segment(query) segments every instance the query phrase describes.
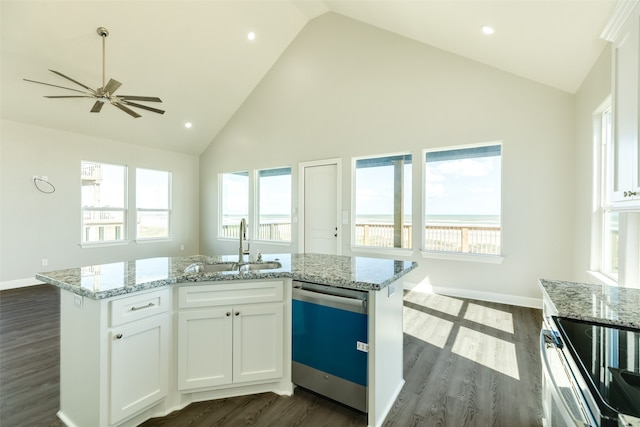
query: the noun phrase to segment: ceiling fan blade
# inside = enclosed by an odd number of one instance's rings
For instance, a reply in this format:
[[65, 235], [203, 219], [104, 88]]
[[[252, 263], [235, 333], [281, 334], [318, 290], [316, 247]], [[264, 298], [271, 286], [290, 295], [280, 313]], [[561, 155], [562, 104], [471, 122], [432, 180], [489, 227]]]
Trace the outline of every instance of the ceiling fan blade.
[[104, 92], [113, 95], [113, 93], [123, 84], [113, 79], [110, 79], [106, 86], [103, 89]]
[[46, 98], [95, 98], [94, 96], [90, 95], [86, 94], [88, 95], [80, 95], [58, 96], [43, 96]]
[[104, 102], [100, 100], [97, 100], [94, 104], [90, 112], [95, 113], [96, 113], [100, 112], [104, 104]]
[[77, 92], [82, 93], [86, 93], [83, 91], [71, 88], [61, 86], [47, 83], [37, 81], [28, 79], [23, 79], [24, 81], [31, 82], [44, 85], [60, 88]]
[[119, 98], [126, 100], [140, 101], [155, 102], [162, 102], [161, 98], [155, 97], [138, 96], [120, 95]]
[[96, 91], [93, 89], [69, 77], [61, 73], [50, 69], [48, 70], [68, 80], [73, 82], [86, 89], [90, 91], [91, 93], [96, 94]]
[[125, 99], [123, 99], [120, 101], [126, 105], [143, 109], [153, 112], [161, 114], [164, 114], [165, 112], [166, 111], [162, 110], [146, 106], [146, 105], [139, 104], [131, 102]]
[[112, 106], [113, 105], [118, 108], [132, 116], [132, 117], [137, 118], [141, 117], [139, 114], [134, 111], [130, 109], [118, 102], [112, 102]]

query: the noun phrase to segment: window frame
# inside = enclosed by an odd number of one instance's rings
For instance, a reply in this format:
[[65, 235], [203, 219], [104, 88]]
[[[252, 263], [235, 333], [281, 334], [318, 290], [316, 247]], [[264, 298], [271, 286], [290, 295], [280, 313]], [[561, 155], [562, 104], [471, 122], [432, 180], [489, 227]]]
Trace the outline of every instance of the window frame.
[[[293, 201], [293, 168], [290, 166], [283, 166], [279, 167], [257, 169], [254, 171], [255, 177], [253, 191], [255, 195], [253, 206], [254, 218], [252, 222], [257, 227], [253, 227], [254, 230], [249, 229], [249, 234], [254, 242], [264, 242], [270, 244], [282, 244], [291, 245], [293, 238], [293, 217], [292, 213]], [[260, 238], [261, 218], [261, 211], [260, 207], [261, 201], [261, 172], [285, 170], [288, 169], [289, 183], [289, 205], [288, 209], [290, 234], [290, 240], [284, 240], [266, 239]], [[251, 205], [249, 205], [249, 211], [251, 211]], [[251, 188], [249, 188], [249, 192], [251, 192]]]
[[[173, 186], [172, 179], [173, 177], [171, 171], [149, 168], [137, 167], [135, 170], [135, 219], [136, 223], [135, 232], [135, 241], [138, 242], [166, 241], [172, 239], [172, 192]], [[138, 179], [140, 170], [166, 173], [167, 177], [167, 209], [153, 208], [142, 208], [138, 205], [139, 183]], [[138, 223], [138, 215], [145, 212], [167, 212], [167, 236], [149, 237], [143, 237], [139, 236]]]
[[[496, 264], [501, 264], [504, 260], [504, 244], [503, 223], [504, 211], [503, 213], [504, 187], [503, 183], [504, 177], [503, 171], [504, 157], [504, 142], [499, 140], [480, 143], [451, 146], [430, 148], [422, 150], [422, 155], [420, 164], [422, 169], [421, 190], [421, 195], [422, 201], [421, 205], [420, 228], [420, 252], [423, 258], [463, 261]], [[428, 153], [461, 150], [495, 146], [500, 145], [500, 254], [492, 254], [429, 250], [425, 249], [426, 233], [427, 197], [426, 198], [427, 184], [427, 176], [426, 157]]]
[[[217, 239], [224, 240], [236, 240], [240, 237], [231, 235], [225, 236], [224, 233], [224, 175], [242, 175], [246, 174], [247, 180], [247, 212], [246, 216], [242, 216], [247, 220], [250, 234], [252, 232], [251, 221], [252, 202], [251, 194], [251, 179], [252, 175], [251, 170], [247, 169], [248, 170], [240, 170], [229, 172], [222, 172], [218, 173], [218, 216]], [[238, 223], [238, 231], [239, 229], [239, 221]]]
[[[413, 200], [414, 186], [413, 177], [415, 173], [415, 163], [412, 151], [401, 151], [403, 152], [388, 153], [353, 157], [351, 163], [351, 189], [352, 193], [351, 202], [351, 207], [350, 248], [352, 252], [357, 252], [369, 254], [373, 254], [399, 256], [410, 256], [413, 254], [415, 245], [413, 241], [414, 220], [414, 200]], [[409, 214], [411, 215], [409, 238], [410, 247], [367, 246], [356, 244], [357, 206], [357, 177], [356, 177], [358, 161], [366, 160], [385, 159], [391, 159], [398, 157], [409, 157], [411, 160], [411, 174], [408, 178], [411, 185], [410, 191], [404, 193], [409, 199], [411, 205]], [[404, 215], [403, 213], [402, 228], [406, 225], [404, 222]], [[406, 181], [403, 169], [403, 183]], [[401, 204], [405, 205], [405, 198]]]
[[[125, 245], [129, 243], [129, 217], [128, 199], [129, 195], [128, 188], [129, 182], [128, 169], [127, 165], [106, 162], [102, 162], [86, 160], [81, 160], [80, 165], [80, 247], [99, 247], [119, 245]], [[123, 169], [123, 207], [119, 207], [85, 206], [82, 193], [84, 177], [85, 164], [104, 165], [120, 167]], [[117, 212], [122, 213], [122, 222], [121, 239], [89, 241], [85, 240], [87, 232], [85, 222], [85, 214], [88, 212]]]
[[[610, 240], [607, 236], [607, 215], [619, 212], [612, 205], [614, 170], [614, 154], [615, 146], [612, 139], [612, 107], [611, 96], [604, 101], [593, 114], [594, 165], [593, 172], [593, 207], [592, 222], [591, 257], [589, 274], [604, 284], [618, 286], [619, 270], [614, 273], [608, 270], [605, 266], [609, 259], [613, 248]], [[616, 256], [619, 261], [621, 255], [618, 247], [616, 247]], [[618, 233], [620, 224], [618, 220]]]

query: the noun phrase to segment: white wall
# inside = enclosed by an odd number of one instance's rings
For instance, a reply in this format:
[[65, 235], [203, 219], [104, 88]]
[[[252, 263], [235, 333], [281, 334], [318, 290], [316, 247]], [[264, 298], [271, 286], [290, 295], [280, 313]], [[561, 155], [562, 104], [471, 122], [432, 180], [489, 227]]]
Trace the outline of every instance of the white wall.
[[[199, 246], [198, 157], [163, 151], [15, 122], [3, 120], [1, 124], [0, 161], [0, 289], [33, 283], [36, 272], [157, 256], [175, 256], [197, 254]], [[131, 170], [139, 167], [172, 171], [173, 189], [173, 239], [169, 242], [146, 243], [96, 248], [83, 248], [79, 246], [81, 233], [80, 196], [80, 163], [84, 160], [128, 165]], [[47, 176], [56, 188], [54, 194], [43, 194], [36, 189], [32, 180], [32, 175]], [[47, 268], [41, 265], [43, 257], [49, 260]]]
[[[218, 200], [217, 173], [290, 165], [294, 171], [294, 203], [297, 208], [297, 166], [299, 162], [338, 157], [343, 159], [343, 209], [351, 209], [351, 157], [410, 151], [416, 160], [421, 158], [423, 149], [496, 141], [503, 141], [503, 263], [498, 265], [421, 258], [417, 248], [412, 258], [421, 266], [407, 277], [408, 282], [429, 284], [444, 292], [524, 304], [535, 304], [540, 296], [537, 280], [541, 278], [572, 280], [575, 202], [575, 114], [574, 96], [329, 12], [314, 20], [304, 28], [200, 159], [202, 253], [233, 253], [236, 245], [216, 240]], [[414, 217], [420, 217], [420, 176], [414, 179]], [[348, 233], [343, 233], [343, 254], [350, 254]], [[264, 252], [298, 248], [296, 242], [290, 247], [262, 248]]]

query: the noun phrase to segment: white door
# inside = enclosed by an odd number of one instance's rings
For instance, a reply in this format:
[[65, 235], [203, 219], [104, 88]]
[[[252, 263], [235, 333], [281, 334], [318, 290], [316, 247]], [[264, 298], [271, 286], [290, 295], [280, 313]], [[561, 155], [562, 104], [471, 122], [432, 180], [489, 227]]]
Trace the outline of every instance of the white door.
[[304, 253], [340, 254], [339, 244], [339, 195], [338, 186], [340, 173], [339, 162], [320, 164], [303, 166], [304, 174], [304, 215], [303, 220], [304, 224], [302, 240], [304, 241]]

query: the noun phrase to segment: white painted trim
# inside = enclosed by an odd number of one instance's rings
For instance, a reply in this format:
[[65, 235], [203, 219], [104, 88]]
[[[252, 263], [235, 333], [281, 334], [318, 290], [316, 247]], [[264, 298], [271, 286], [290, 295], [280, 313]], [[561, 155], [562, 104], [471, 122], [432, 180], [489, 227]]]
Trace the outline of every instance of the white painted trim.
[[640, 2], [639, 0], [628, 0], [626, 1], [618, 1], [610, 19], [600, 36], [603, 39], [610, 42], [614, 42], [617, 38], [621, 29], [631, 14], [633, 10]]
[[25, 287], [43, 284], [43, 283], [34, 278], [26, 278], [24, 279], [19, 279], [7, 281], [0, 282], [0, 291]]
[[421, 291], [431, 293], [447, 296], [491, 302], [540, 309], [542, 308], [542, 297], [538, 298], [524, 297], [513, 295], [498, 293], [471, 290], [459, 288], [453, 288], [436, 286], [426, 283], [412, 283], [405, 280], [404, 290], [412, 290], [419, 287]]
[[308, 167], [332, 165], [336, 165], [336, 214], [336, 222], [338, 230], [339, 241], [337, 247], [337, 256], [342, 254], [343, 229], [344, 229], [341, 218], [342, 206], [342, 158], [333, 158], [329, 159], [303, 162], [299, 162], [298, 175], [298, 250], [301, 254], [305, 252], [305, 223], [304, 219], [305, 191], [305, 169]]
[[476, 254], [462, 253], [450, 252], [428, 251], [421, 251], [421, 255], [425, 258], [472, 262], [500, 264], [504, 261], [504, 256], [494, 255]]
[[397, 257], [411, 257], [413, 254], [413, 249], [393, 248], [366, 247], [363, 246], [351, 246], [351, 250], [352, 254], [359, 253], [374, 255], [383, 255]]

